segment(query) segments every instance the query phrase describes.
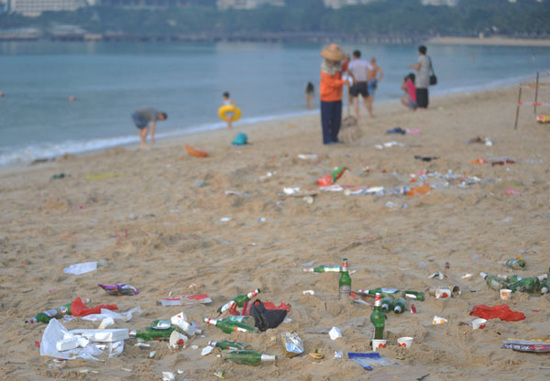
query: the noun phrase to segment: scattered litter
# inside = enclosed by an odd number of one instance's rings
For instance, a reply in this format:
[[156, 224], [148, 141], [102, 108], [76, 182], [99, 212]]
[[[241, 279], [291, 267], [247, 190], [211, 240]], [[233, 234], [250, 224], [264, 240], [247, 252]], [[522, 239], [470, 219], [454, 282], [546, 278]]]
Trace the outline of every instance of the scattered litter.
[[303, 160], [314, 160], [318, 159], [318, 155], [314, 154], [301, 154], [297, 155], [297, 157]]
[[137, 215], [135, 214], [131, 214], [127, 217], [133, 220], [142, 218], [155, 217], [155, 214], [153, 213], [143, 213], [145, 214], [141, 214]]
[[192, 156], [201, 158], [205, 158], [208, 157], [208, 152], [198, 149], [197, 149], [193, 147], [188, 144], [185, 144], [185, 147], [189, 155]]
[[85, 175], [85, 179], [89, 181], [102, 180], [110, 178], [112, 178], [121, 177], [125, 175], [121, 173], [107, 172], [102, 172], [98, 173], [90, 173]]
[[506, 339], [503, 343], [503, 347], [507, 349], [512, 349], [516, 351], [525, 352], [542, 353], [546, 353], [550, 352], [550, 340], [537, 340], [515, 339]]
[[373, 370], [375, 366], [386, 366], [393, 365], [389, 361], [381, 357], [379, 353], [352, 353], [348, 353], [348, 358], [356, 362], [361, 365], [364, 369], [369, 370]]
[[399, 134], [404, 135], [408, 132], [400, 127], [394, 127], [396, 128], [386, 130], [386, 134]]
[[290, 332], [286, 331], [281, 333], [281, 340], [285, 350], [286, 357], [290, 358], [294, 357], [303, 353], [305, 349], [304, 344], [302, 340], [296, 332]]
[[474, 316], [486, 319], [488, 320], [497, 318], [503, 321], [520, 321], [526, 318], [524, 314], [518, 311], [512, 311], [508, 305], [499, 305], [490, 307], [483, 305], [475, 305], [469, 316]]
[[334, 327], [329, 331], [329, 335], [332, 340], [335, 340], [339, 338], [342, 338], [342, 334], [339, 328], [338, 327]]
[[343, 358], [343, 351], [337, 351], [335, 352], [334, 353], [334, 357], [335, 359], [339, 359]]
[[195, 295], [190, 295], [182, 296], [174, 298], [167, 298], [159, 299], [158, 301], [163, 307], [170, 306], [187, 306], [199, 304], [208, 304], [212, 302], [212, 300], [208, 294], [197, 294]]
[[517, 190], [511, 189], [507, 189], [505, 193], [507, 194], [505, 195], [521, 195], [521, 192]]
[[115, 320], [119, 320], [130, 321], [134, 316], [138, 316], [142, 314], [143, 310], [139, 306], [133, 308], [129, 311], [120, 313], [107, 309], [101, 309], [99, 314], [90, 314], [81, 318], [84, 320], [93, 321], [101, 321], [105, 319], [110, 318]]
[[418, 160], [420, 160], [426, 162], [431, 162], [431, 161], [439, 159], [439, 157], [431, 156], [425, 156], [415, 155], [414, 158]]
[[388, 208], [397, 208], [406, 209], [408, 208], [408, 204], [406, 203], [396, 203], [389, 201], [384, 205]]
[[474, 275], [472, 274], [468, 273], [461, 276], [463, 277], [460, 278], [464, 279], [468, 279], [472, 277]]
[[394, 141], [390, 141], [392, 142], [388, 142], [381, 144], [376, 144], [374, 147], [381, 150], [385, 148], [388, 148], [396, 146], [399, 147], [404, 147], [405, 145], [405, 144]]
[[139, 294], [139, 291], [134, 287], [130, 285], [122, 283], [118, 283], [120, 284], [112, 285], [98, 284], [98, 286], [105, 290], [109, 295], [113, 295], [117, 296], [124, 295], [129, 295], [131, 296]]
[[163, 381], [174, 381], [175, 379], [175, 374], [171, 372], [162, 372]]
[[446, 277], [443, 273], [439, 272], [435, 272], [437, 273], [434, 273], [428, 276], [429, 279], [432, 279], [437, 277], [438, 279], [442, 280]]
[[203, 356], [209, 355], [214, 349], [214, 347], [209, 345], [207, 346], [206, 347], [202, 349], [201, 354]]
[[248, 193], [237, 192], [237, 191], [226, 190], [225, 193], [227, 195], [235, 195], [239, 197], [250, 197], [252, 196]]
[[443, 324], [448, 322], [448, 320], [442, 317], [440, 317], [436, 315], [433, 319], [433, 323], [434, 325]]
[[483, 144], [487, 146], [492, 146], [493, 144], [492, 140], [488, 138], [484, 137], [478, 137], [471, 139], [466, 143], [470, 144], [477, 143]]
[[90, 272], [97, 270], [98, 264], [97, 260], [93, 262], [90, 262], [74, 264], [63, 269], [64, 273], [74, 275], [78, 275]]
[[220, 217], [220, 222], [228, 222], [232, 220], [232, 218], [230, 217], [222, 217], [221, 219]]

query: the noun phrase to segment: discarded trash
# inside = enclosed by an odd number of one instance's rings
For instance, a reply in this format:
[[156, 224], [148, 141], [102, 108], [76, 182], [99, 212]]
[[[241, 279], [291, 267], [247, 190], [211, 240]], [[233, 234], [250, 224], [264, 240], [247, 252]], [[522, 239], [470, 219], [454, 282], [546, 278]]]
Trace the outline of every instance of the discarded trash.
[[470, 325], [474, 330], [480, 329], [484, 329], [486, 326], [487, 321], [486, 319], [478, 318], [480, 319], [476, 319], [471, 322]]
[[373, 352], [379, 351], [378, 350], [386, 348], [387, 344], [387, 340], [382, 340], [374, 339], [372, 340], [372, 344]]
[[83, 317], [82, 316], [82, 320], [86, 320], [95, 322], [98, 321], [102, 321], [109, 318], [116, 320], [130, 321], [134, 316], [138, 316], [142, 314], [143, 310], [138, 306], [133, 308], [126, 312], [118, 313], [120, 312], [115, 312], [111, 310], [102, 308], [99, 314], [90, 314]]
[[318, 155], [314, 154], [301, 154], [297, 155], [297, 157], [303, 160], [314, 160], [318, 159]]
[[213, 351], [214, 347], [210, 345], [210, 341], [209, 344], [209, 345], [202, 349], [201, 354], [203, 356], [209, 355], [212, 351]]
[[247, 350], [251, 349], [251, 345], [245, 343], [234, 341], [226, 340], [222, 340], [224, 341], [210, 341], [208, 342], [208, 346], [220, 348], [222, 350], [229, 350], [233, 351], [238, 350]]
[[318, 354], [318, 349], [316, 349], [315, 352], [310, 352], [309, 355], [310, 356], [314, 358], [315, 359], [320, 360], [324, 358], [324, 355], [319, 353]]
[[251, 326], [241, 323], [233, 321], [220, 320], [216, 319], [205, 318], [204, 321], [209, 324], [214, 325], [224, 332], [229, 334], [234, 331], [243, 332], [255, 332], [257, 331], [255, 327]]
[[233, 362], [238, 364], [251, 365], [258, 365], [265, 362], [274, 362], [278, 359], [276, 355], [272, 355], [262, 354], [255, 351], [230, 351], [224, 355], [224, 360]]
[[516, 351], [525, 352], [541, 353], [545, 353], [550, 352], [550, 340], [537, 340], [515, 339], [506, 339], [503, 343], [503, 347], [508, 349], [512, 349]]
[[281, 333], [281, 340], [285, 350], [286, 357], [290, 358], [294, 357], [303, 353], [305, 349], [304, 344], [302, 340], [296, 332], [290, 332], [286, 331]]
[[517, 190], [513, 189], [507, 189], [506, 191], [506, 195], [521, 195], [521, 192]]
[[524, 314], [520, 312], [516, 311], [512, 311], [509, 306], [505, 305], [498, 305], [493, 307], [489, 307], [484, 305], [475, 305], [469, 316], [474, 316], [486, 319], [488, 320], [497, 318], [504, 321], [520, 321], [526, 318]]
[[429, 291], [430, 295], [434, 296], [439, 299], [441, 299], [453, 297], [459, 297], [461, 294], [461, 290], [459, 286], [440, 286], [442, 287], [431, 288]]
[[184, 332], [191, 336], [195, 334], [196, 330], [194, 326], [187, 321], [187, 318], [184, 312], [180, 312], [180, 313], [175, 315], [171, 317], [171, 324], [177, 327], [183, 331]]
[[143, 213], [145, 214], [141, 214], [137, 215], [135, 214], [131, 214], [127, 217], [133, 220], [142, 218], [155, 217], [155, 214], [153, 213]]
[[340, 330], [338, 327], [334, 327], [329, 331], [329, 335], [332, 340], [335, 340], [339, 338], [342, 338], [342, 335]]
[[249, 301], [255, 297], [260, 293], [261, 293], [261, 289], [256, 289], [246, 294], [239, 295], [234, 298], [228, 302], [218, 308], [217, 311], [220, 314], [225, 312], [230, 309], [233, 304], [235, 304], [239, 307], [243, 307], [243, 305], [245, 301]]
[[306, 272], [324, 273], [331, 272], [338, 272], [338, 273], [342, 272], [342, 267], [338, 265], [323, 265], [312, 268], [314, 267], [304, 268], [303, 271]]
[[374, 147], [381, 150], [381, 149], [393, 147], [395, 146], [400, 147], [404, 147], [405, 145], [405, 144], [394, 141], [390, 141], [392, 142], [388, 142], [381, 144], [376, 144]]
[[417, 188], [411, 189], [406, 192], [406, 195], [409, 196], [419, 195], [428, 193], [430, 190], [430, 184], [427, 184], [427, 183]]
[[170, 327], [166, 329], [155, 329], [151, 327], [146, 327], [143, 331], [135, 330], [130, 330], [129, 333], [130, 338], [137, 338], [143, 340], [159, 340], [161, 339], [168, 340], [175, 329], [175, 327]]
[[443, 324], [448, 322], [448, 320], [442, 317], [435, 315], [433, 319], [433, 323], [434, 325]]
[[102, 288], [110, 295], [120, 296], [121, 295], [129, 295], [131, 296], [139, 294], [139, 291], [134, 287], [130, 285], [122, 283], [121, 283], [114, 285], [110, 285], [98, 284], [98, 286]]
[[400, 127], [394, 127], [396, 128], [386, 130], [386, 134], [399, 134], [404, 135], [408, 132]]
[[537, 122], [542, 123], [550, 123], [550, 116], [546, 115], [538, 114], [536, 117]]
[[64, 268], [64, 273], [74, 275], [78, 275], [90, 272], [97, 270], [98, 264], [97, 260], [93, 262], [90, 262], [74, 264]]
[[61, 174], [56, 174], [52, 176], [52, 179], [65, 179], [63, 178], [68, 177], [71, 175], [67, 175], [64, 173], [59, 173]]
[[302, 291], [302, 294], [303, 296], [308, 295], [313, 295], [315, 294], [314, 290], [306, 290]]
[[384, 205], [388, 208], [395, 208], [397, 207], [402, 209], [406, 209], [408, 206], [408, 204], [406, 203], [395, 203], [391, 201], [389, 201]]
[[427, 156], [415, 155], [414, 157], [415, 159], [427, 162], [431, 162], [431, 161], [439, 159], [439, 157], [431, 156]]
[[175, 379], [175, 374], [171, 372], [162, 372], [162, 380], [165, 381], [174, 381]]
[[463, 277], [460, 278], [464, 279], [468, 279], [472, 277], [473, 275], [474, 274], [467, 273], [461, 276]]
[[401, 337], [397, 339], [398, 345], [400, 347], [408, 349], [411, 347], [414, 340], [414, 338], [412, 337]]
[[497, 160], [491, 161], [491, 165], [493, 166], [500, 165], [498, 166], [503, 166], [506, 164], [512, 164], [516, 163], [516, 161], [511, 159], [504, 159], [502, 160]]
[[467, 143], [471, 144], [475, 143], [479, 143], [484, 144], [487, 146], [492, 146], [493, 144], [493, 143], [489, 138], [483, 137], [475, 137], [477, 138], [470, 139]]
[[512, 259], [508, 259], [505, 263], [506, 266], [513, 269], [524, 269], [526, 266], [526, 261], [520, 256], [516, 257], [518, 258]]
[[345, 171], [349, 171], [349, 168], [348, 168], [344, 166], [340, 166], [335, 169], [322, 178], [317, 181], [317, 184], [322, 187], [331, 186], [329, 185], [335, 184], [338, 179], [343, 175]]
[[370, 316], [371, 326], [371, 340], [384, 340], [385, 320], [385, 316], [382, 311], [381, 302], [381, 293], [376, 293], [374, 309]]
[[171, 348], [176, 349], [180, 347], [184, 347], [188, 340], [187, 336], [175, 330], [171, 332], [169, 339], [169, 344]]
[[236, 146], [240, 146], [248, 144], [248, 139], [247, 135], [243, 133], [239, 133], [234, 139], [232, 142], [232, 145]]
[[53, 319], [59, 319], [68, 314], [71, 315], [71, 309], [72, 302], [64, 305], [58, 308], [45, 311], [39, 313], [33, 318], [26, 320], [25, 323], [35, 323], [39, 322], [46, 323]]
[[339, 279], [339, 293], [340, 297], [345, 297], [350, 295], [351, 293], [351, 285], [352, 283], [351, 278], [348, 271], [348, 265], [347, 258], [343, 258], [342, 268], [341, 275]]
[[386, 288], [377, 288], [369, 290], [364, 289], [360, 289], [355, 292], [358, 294], [362, 294], [372, 296], [376, 296], [374, 295], [379, 294], [382, 296], [388, 296], [388, 295], [393, 297], [404, 296], [412, 299], [416, 299], [420, 301], [424, 301], [425, 297], [424, 292], [408, 290], [402, 290]]
[[511, 298], [512, 290], [508, 289], [500, 289], [499, 292], [501, 301], [502, 300], [508, 300]]
[[428, 276], [429, 279], [432, 279], [437, 277], [438, 279], [442, 280], [446, 277], [445, 276], [444, 274], [440, 272], [435, 272], [437, 273], [434, 273]]
[[266, 331], [268, 329], [275, 328], [279, 326], [285, 319], [290, 307], [284, 303], [277, 307], [274, 306], [273, 303], [268, 303], [270, 302], [263, 303], [259, 300], [255, 300], [252, 304], [252, 307], [250, 308], [249, 315], [253, 317], [255, 322], [255, 326], [262, 332]]
[[208, 304], [212, 302], [211, 297], [207, 294], [198, 294], [194, 295], [188, 295], [177, 297], [171, 298], [167, 298], [159, 299], [158, 302], [163, 306], [187, 306], [199, 304]]
[[201, 150], [197, 149], [193, 147], [188, 144], [185, 144], [185, 147], [189, 155], [192, 156], [202, 158], [208, 157], [208, 152]]
[[389, 361], [381, 357], [379, 353], [348, 353], [348, 358], [356, 362], [361, 365], [364, 369], [368, 370], [372, 370], [377, 366], [386, 366], [393, 365]]

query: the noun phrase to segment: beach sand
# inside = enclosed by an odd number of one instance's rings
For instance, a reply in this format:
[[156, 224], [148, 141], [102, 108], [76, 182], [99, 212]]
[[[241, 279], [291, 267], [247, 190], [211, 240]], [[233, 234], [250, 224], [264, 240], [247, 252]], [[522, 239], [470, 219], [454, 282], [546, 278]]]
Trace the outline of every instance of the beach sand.
[[[4, 169], [0, 177], [1, 320], [0, 345], [2, 349], [0, 380], [82, 379], [87, 380], [161, 380], [163, 370], [176, 373], [176, 380], [216, 380], [215, 372], [225, 371], [225, 379], [342, 380], [415, 380], [427, 375], [423, 380], [518, 379], [542, 380], [550, 377], [550, 357], [501, 348], [505, 338], [550, 339], [550, 297], [517, 293], [508, 301], [500, 301], [497, 291], [489, 289], [478, 272], [512, 274], [501, 262], [522, 254], [529, 266], [520, 274], [539, 275], [548, 272], [550, 214], [549, 125], [536, 124], [532, 108], [521, 108], [518, 130], [514, 128], [518, 88], [507, 88], [432, 98], [428, 112], [409, 112], [396, 102], [374, 105], [376, 119], [369, 119], [363, 109], [362, 138], [350, 144], [322, 146], [318, 114], [308, 115], [192, 135], [159, 142], [154, 148], [120, 147], [85, 156], [66, 155], [52, 162]], [[166, 319], [182, 310], [203, 329], [203, 336], [194, 336], [185, 349], [171, 350], [166, 343], [152, 341], [150, 349], [141, 349], [128, 339], [121, 356], [99, 362], [79, 360], [57, 362], [51, 357], [41, 357], [35, 341], [40, 341], [46, 325], [23, 323], [38, 312], [70, 302], [78, 296], [92, 299], [91, 305], [116, 303], [122, 312], [140, 305], [145, 312], [128, 322], [116, 320], [115, 328], [142, 329], [156, 319]], [[371, 307], [338, 297], [338, 274], [304, 273], [303, 265], [339, 265], [345, 256], [349, 261], [353, 290], [386, 287], [423, 291], [436, 286], [461, 285], [462, 294], [459, 298], [412, 301], [417, 311], [388, 315], [386, 323], [387, 346], [380, 354], [396, 365], [366, 371], [345, 356], [349, 352], [369, 352]], [[202, 322], [204, 317], [217, 317], [216, 308], [237, 295], [261, 288], [260, 301], [291, 304], [290, 321], [261, 334], [225, 333]], [[420, 186], [422, 179], [412, 183], [410, 175], [429, 170], [428, 183], [443, 183], [436, 174], [474, 176], [483, 181], [462, 187], [460, 179], [420, 196], [373, 196], [321, 191], [315, 181], [340, 164], [350, 168], [337, 183], [343, 186], [366, 187]], [[259, 352], [278, 355], [278, 362], [254, 367], [226, 363], [214, 353], [200, 356], [208, 340], [230, 339], [249, 342]], [[480, 304], [491, 306], [506, 304], [527, 316], [517, 323], [491, 319], [484, 330], [473, 331], [459, 322], [472, 322], [471, 309]], [[304, 341], [307, 353], [317, 350], [326, 357], [319, 361], [305, 354], [291, 359], [285, 358], [279, 335], [294, 329]], [[208, 293], [213, 303], [186, 307], [161, 307], [156, 301], [169, 296]], [[63, 274], [66, 265], [103, 259], [109, 264], [83, 276]], [[97, 284], [129, 283], [141, 291], [134, 297], [108, 296]], [[283, 194], [285, 186], [316, 194], [313, 203]], [[183, 143], [207, 150], [211, 156], [201, 159], [188, 156]], [[96, 328], [98, 324], [78, 319], [63, 323], [67, 329]], [[422, 135], [386, 135], [387, 128], [422, 129]], [[231, 147], [231, 140], [242, 130], [252, 144], [242, 147]], [[343, 338], [332, 341], [328, 334], [311, 331], [340, 327]], [[408, 351], [397, 346], [396, 338], [412, 335], [414, 343]], [[477, 159], [516, 161], [506, 165], [470, 164]], [[493, 146], [466, 142], [477, 137], [490, 137]], [[380, 150], [375, 145], [393, 141], [405, 144]], [[448, 319], [447, 324], [432, 325], [434, 314]], [[427, 278], [439, 270], [448, 277], [443, 280]], [[415, 159], [415, 155], [439, 158], [428, 162]], [[313, 159], [299, 159], [300, 154], [318, 155]], [[508, 189], [519, 191], [519, 195], [506, 195]], [[385, 206], [391, 201], [407, 208]], [[333, 358], [338, 351], [345, 353], [343, 359]], [[303, 296], [303, 290], [314, 290], [315, 294]], [[68, 177], [51, 179], [62, 172]]]

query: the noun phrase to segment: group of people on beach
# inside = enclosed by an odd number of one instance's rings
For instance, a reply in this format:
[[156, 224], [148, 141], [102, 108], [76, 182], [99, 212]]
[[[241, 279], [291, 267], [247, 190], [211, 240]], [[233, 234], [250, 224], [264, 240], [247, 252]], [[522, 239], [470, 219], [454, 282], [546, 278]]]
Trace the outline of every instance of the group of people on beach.
[[[333, 44], [326, 47], [320, 52], [323, 59], [321, 66], [320, 100], [321, 102], [321, 117], [323, 144], [330, 145], [340, 142], [338, 138], [342, 120], [342, 99], [344, 86], [349, 85], [349, 102], [353, 103], [357, 121], [359, 118], [359, 95], [362, 96], [369, 115], [373, 118], [372, 107], [375, 91], [378, 83], [382, 78], [384, 74], [381, 68], [377, 65], [374, 56], [369, 62], [362, 59], [360, 50], [354, 50], [352, 59], [338, 45]], [[401, 87], [408, 94], [400, 101], [411, 110], [425, 110], [428, 106], [428, 88], [430, 84], [430, 74], [432, 70], [431, 60], [427, 55], [427, 48], [421, 45], [418, 49], [419, 57], [417, 63], [409, 65], [409, 68], [416, 70], [418, 75], [411, 73], [406, 76]]]
[[[342, 121], [342, 99], [344, 86], [349, 86], [348, 97], [348, 102], [354, 106], [356, 120], [359, 120], [359, 95], [363, 98], [364, 105], [370, 117], [374, 117], [372, 107], [374, 96], [378, 83], [384, 76], [383, 70], [377, 65], [375, 56], [368, 61], [361, 58], [361, 51], [355, 50], [350, 58], [336, 43], [323, 48], [320, 55], [323, 59], [321, 66], [320, 94], [322, 135], [323, 144], [330, 145], [340, 142], [338, 135]], [[408, 94], [401, 99], [402, 104], [411, 110], [425, 110], [429, 104], [428, 90], [432, 65], [425, 46], [419, 46], [418, 51], [419, 57], [417, 63], [408, 66], [418, 74], [410, 73], [405, 77], [401, 87]], [[155, 129], [157, 121], [163, 121], [167, 119], [167, 114], [152, 108], [144, 108], [136, 110], [131, 117], [139, 131], [139, 135], [142, 147], [146, 147], [146, 140], [150, 129], [151, 135], [151, 143], [155, 142]], [[315, 90], [313, 85], [310, 81], [306, 86], [304, 93], [307, 107], [313, 107]], [[227, 91], [223, 95], [223, 105], [235, 105]], [[232, 129], [233, 114], [229, 113], [224, 115], [229, 130]]]

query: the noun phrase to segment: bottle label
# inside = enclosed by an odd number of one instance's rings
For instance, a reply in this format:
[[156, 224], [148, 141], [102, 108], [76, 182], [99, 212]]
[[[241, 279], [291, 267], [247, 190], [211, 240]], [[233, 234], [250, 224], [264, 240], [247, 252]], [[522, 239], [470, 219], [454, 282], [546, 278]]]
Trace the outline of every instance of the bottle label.
[[398, 292], [400, 290], [395, 289], [385, 288], [381, 288], [381, 291], [384, 293], [389, 294], [393, 294]]
[[50, 309], [52, 310], [43, 311], [43, 313], [52, 318], [56, 317], [57, 313], [57, 310], [55, 309]]
[[345, 296], [349, 296], [351, 293], [351, 285], [341, 285], [339, 289], [340, 295], [341, 297]]

